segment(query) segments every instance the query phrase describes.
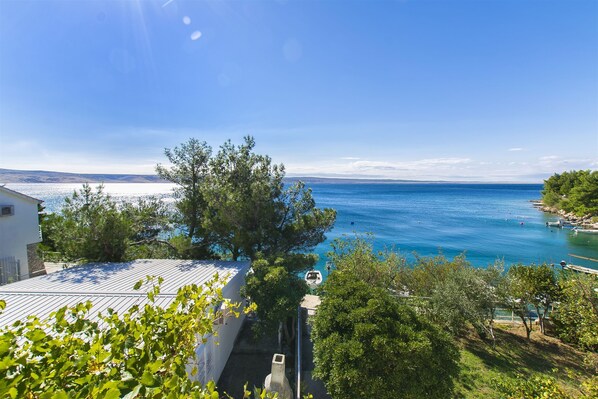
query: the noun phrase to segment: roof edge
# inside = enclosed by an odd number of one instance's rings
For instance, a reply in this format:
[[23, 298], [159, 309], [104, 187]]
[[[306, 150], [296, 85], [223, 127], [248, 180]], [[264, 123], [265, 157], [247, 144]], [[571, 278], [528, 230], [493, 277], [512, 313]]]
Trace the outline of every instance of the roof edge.
[[19, 198], [34, 202], [38, 204], [40, 204], [44, 202], [44, 201], [13, 190], [9, 189], [4, 185], [0, 185], [0, 191], [4, 191], [8, 194], [13, 195]]

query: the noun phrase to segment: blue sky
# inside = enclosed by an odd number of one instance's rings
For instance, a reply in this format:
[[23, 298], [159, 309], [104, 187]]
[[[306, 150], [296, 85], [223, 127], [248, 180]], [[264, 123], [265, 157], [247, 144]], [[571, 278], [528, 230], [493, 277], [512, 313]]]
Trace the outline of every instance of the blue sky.
[[257, 139], [257, 150], [285, 164], [289, 175], [536, 182], [555, 172], [582, 168], [598, 169], [598, 1], [450, 0], [436, 1], [177, 1], [0, 1], [0, 7], [0, 168], [109, 173], [153, 173], [155, 163], [166, 162], [162, 151], [194, 136], [216, 147], [229, 138], [238, 143], [248, 133]]

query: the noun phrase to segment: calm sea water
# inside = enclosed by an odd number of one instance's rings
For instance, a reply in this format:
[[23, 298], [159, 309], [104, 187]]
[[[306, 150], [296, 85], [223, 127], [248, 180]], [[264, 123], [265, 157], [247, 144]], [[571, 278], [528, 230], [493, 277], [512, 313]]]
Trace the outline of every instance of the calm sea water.
[[[449, 258], [465, 252], [470, 263], [482, 267], [501, 259], [508, 265], [515, 263], [557, 263], [563, 260], [572, 263], [598, 269], [598, 263], [572, 257], [571, 254], [598, 259], [598, 236], [582, 234], [576, 235], [569, 229], [546, 228], [545, 221], [556, 220], [555, 216], [543, 213], [533, 207], [529, 200], [540, 198], [541, 185], [475, 184], [329, 184], [310, 184], [318, 207], [330, 207], [338, 210], [337, 222], [327, 241], [319, 245], [315, 251], [321, 256], [317, 267], [323, 271], [326, 260], [325, 254], [330, 250], [330, 241], [341, 236], [370, 233], [374, 234], [374, 244], [377, 249], [391, 248], [411, 257], [413, 252], [421, 255], [435, 255], [441, 252]], [[46, 208], [50, 211], [58, 211], [64, 198], [80, 187], [80, 184], [10, 184], [6, 186], [45, 201]], [[141, 196], [156, 195], [172, 203], [171, 184], [135, 184], [115, 183], [105, 185], [105, 191], [117, 199], [134, 199]]]

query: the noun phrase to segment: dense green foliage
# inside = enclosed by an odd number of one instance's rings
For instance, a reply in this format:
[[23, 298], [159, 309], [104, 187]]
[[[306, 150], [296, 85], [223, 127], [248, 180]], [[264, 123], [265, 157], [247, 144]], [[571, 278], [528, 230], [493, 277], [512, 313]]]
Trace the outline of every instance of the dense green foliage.
[[493, 337], [493, 320], [498, 300], [496, 288], [502, 277], [502, 265], [493, 265], [486, 268], [473, 268], [462, 255], [448, 261], [444, 256], [426, 257], [418, 257], [412, 265], [402, 255], [389, 251], [375, 253], [370, 242], [361, 236], [354, 239], [335, 241], [330, 256], [337, 270], [351, 272], [367, 283], [389, 289], [415, 307], [419, 313], [454, 335], [460, 334], [469, 324], [473, 325], [481, 336]]
[[[519, 375], [516, 379], [512, 380], [503, 379], [498, 385], [500, 390], [502, 391], [506, 399], [573, 399], [573, 397], [563, 391], [554, 377], [543, 375], [534, 375], [530, 377]], [[581, 396], [574, 396], [582, 399], [595, 399], [598, 395], [598, 380], [595, 378], [585, 380], [582, 384], [581, 390]]]
[[[285, 174], [283, 165], [272, 164], [271, 157], [254, 153], [255, 141], [247, 136], [243, 144], [236, 146], [229, 141], [225, 142], [215, 156], [207, 143], [192, 139], [173, 150], [166, 149], [166, 154], [173, 166], [169, 169], [158, 164], [157, 170], [160, 176], [178, 185], [176, 193], [179, 226], [188, 232], [194, 243], [199, 243], [223, 257], [235, 260], [240, 258], [253, 259], [263, 256], [268, 258], [303, 253], [310, 250], [325, 240], [325, 235], [333, 226], [336, 216], [334, 209], [317, 209], [311, 191], [300, 182], [285, 187], [283, 180]], [[304, 270], [312, 265], [312, 259], [306, 256]]]
[[[584, 342], [595, 342], [598, 331], [596, 278], [568, 272], [557, 273], [548, 265], [514, 265], [505, 273], [500, 263], [486, 268], [475, 268], [462, 255], [448, 260], [441, 255], [433, 257], [417, 257], [413, 262], [393, 251], [375, 252], [368, 238], [359, 237], [334, 241], [330, 256], [336, 269], [323, 287], [323, 302], [317, 313], [314, 333], [317, 376], [323, 379], [335, 399], [349, 397], [385, 397], [383, 393], [352, 385], [360, 381], [366, 385], [376, 387], [384, 383], [401, 384], [393, 375], [392, 361], [387, 361], [397, 350], [392, 349], [401, 335], [393, 331], [392, 319], [410, 325], [405, 319], [389, 310], [388, 299], [453, 336], [452, 344], [466, 347], [460, 351], [465, 358], [460, 362], [458, 376], [450, 377], [457, 385], [456, 397], [479, 398], [535, 398], [539, 397], [594, 398], [598, 388], [598, 379], [589, 378], [596, 367], [582, 363], [582, 354], [575, 349], [552, 338], [543, 336], [530, 341], [524, 339], [531, 334], [530, 310], [534, 309], [541, 317], [542, 328], [545, 322], [545, 309], [556, 307], [550, 318], [557, 322], [555, 332], [586, 349], [594, 348]], [[522, 339], [523, 327], [513, 327], [515, 334], [492, 325], [498, 308], [509, 307], [527, 323]], [[554, 376], [557, 380], [544, 375], [556, 367], [561, 367], [561, 361], [576, 368], [571, 377], [564, 369]], [[441, 393], [425, 394], [420, 392], [418, 397], [443, 397]], [[373, 345], [378, 339], [389, 345], [382, 349]], [[525, 373], [525, 378], [515, 379], [515, 373]], [[381, 363], [387, 365], [386, 369], [374, 369]], [[587, 352], [587, 359], [595, 359], [595, 354]], [[478, 332], [480, 339], [472, 333], [472, 327]], [[491, 346], [485, 338], [492, 338]]]
[[562, 340], [579, 345], [584, 348], [598, 351], [598, 277], [589, 275], [567, 273], [563, 275], [560, 283], [562, 287], [562, 296], [560, 301], [552, 315], [557, 327], [557, 332]]
[[529, 340], [532, 327], [532, 323], [529, 309], [530, 305], [534, 307], [540, 324], [541, 331], [544, 333], [544, 322], [548, 311], [554, 302], [559, 299], [561, 291], [554, 270], [549, 266], [545, 264], [541, 265], [533, 265], [527, 266], [519, 264], [511, 266], [501, 287], [501, 293], [502, 303], [516, 315], [521, 319], [526, 329]]
[[331, 230], [336, 218], [336, 212], [332, 209], [318, 209], [310, 191], [300, 182], [285, 186], [283, 180], [285, 174], [283, 165], [272, 164], [270, 157], [254, 153], [255, 141], [250, 137], [246, 137], [244, 143], [237, 146], [227, 140], [214, 156], [208, 144], [192, 139], [171, 151], [167, 149], [166, 154], [173, 165], [170, 169], [159, 165], [157, 169], [160, 176], [177, 184], [176, 194], [179, 225], [188, 232], [188, 242], [180, 238], [171, 242], [178, 248], [188, 248], [187, 253], [193, 256], [193, 248], [198, 245], [205, 250], [194, 253], [204, 254], [208, 252], [229, 259], [268, 259], [256, 264], [248, 279], [247, 293], [258, 306], [262, 331], [270, 330], [294, 315], [292, 311], [306, 292], [305, 284], [298, 274], [307, 270], [314, 265], [316, 259], [309, 252], [317, 245], [325, 240], [325, 233]]
[[169, 254], [157, 236], [167, 229], [168, 213], [165, 205], [156, 198], [141, 199], [136, 203], [118, 203], [105, 193], [101, 185], [94, 190], [86, 183], [79, 191], [75, 191], [71, 197], [66, 198], [61, 210], [57, 214], [45, 215], [42, 219], [42, 230], [44, 234], [43, 250], [59, 252], [63, 260], [106, 261], [117, 262], [142, 257], [168, 256]]
[[[190, 379], [186, 369], [194, 368], [197, 339], [216, 332], [213, 321], [220, 316], [211, 309], [219, 308], [223, 300], [234, 313], [235, 307], [222, 298], [219, 287], [221, 283], [216, 276], [205, 288], [192, 285], [181, 288], [173, 302], [164, 308], [154, 303], [159, 296], [161, 282], [148, 278], [147, 304], [133, 307], [122, 314], [109, 310], [93, 319], [93, 304], [88, 302], [58, 309], [46, 321], [33, 316], [0, 331], [0, 397], [21, 398], [168, 398], [217, 398], [213, 382], [204, 387]], [[2, 307], [11, 305], [1, 302]], [[136, 288], [143, 284], [140, 280]]]
[[411, 273], [404, 258], [393, 252], [374, 253], [371, 243], [365, 238], [357, 237], [353, 239], [336, 240], [329, 255], [335, 267], [322, 289], [323, 299], [315, 318], [313, 332], [315, 364], [315, 375], [324, 381], [329, 392], [334, 399], [347, 398], [385, 398], [452, 397], [452, 380], [457, 372], [458, 353], [451, 337], [429, 321], [425, 309], [429, 308], [429, 298], [408, 296], [414, 287], [407, 283]]
[[457, 373], [458, 352], [450, 336], [428, 322], [408, 306], [402, 304], [387, 289], [369, 284], [353, 273], [337, 271], [332, 273], [324, 285], [325, 295], [315, 317], [312, 335], [314, 342], [315, 376], [323, 380], [329, 393], [334, 399], [371, 398], [390, 399], [430, 397], [437, 398], [448, 398], [452, 396], [452, 379]]
[[[278, 258], [271, 261], [260, 259], [252, 262], [252, 271], [247, 277], [246, 283], [242, 293], [252, 299], [250, 300], [258, 306], [256, 311], [260, 321], [257, 325], [258, 332], [274, 331], [278, 327], [280, 322], [291, 319], [296, 315], [297, 309], [308, 290], [307, 285], [303, 279], [297, 277], [297, 269], [302, 269], [304, 262], [303, 257], [289, 256], [285, 258]], [[290, 342], [295, 330], [284, 322], [285, 334], [288, 342]]]
[[578, 216], [583, 216], [587, 215], [598, 216], [598, 171], [582, 170], [576, 171], [564, 172], [561, 174], [556, 174], [552, 176], [544, 182], [544, 188], [542, 192], [542, 200], [545, 205], [572, 212]]
[[194, 245], [187, 245], [187, 254], [199, 258], [209, 257], [211, 241], [211, 236], [203, 227], [203, 219], [206, 209], [206, 202], [201, 189], [209, 172], [209, 161], [213, 150], [204, 142], [193, 138], [173, 149], [165, 149], [165, 154], [171, 164], [168, 168], [162, 165], [158, 164], [156, 168], [157, 174], [162, 178], [176, 184], [174, 195], [176, 200], [175, 204], [177, 211], [174, 215], [174, 221], [178, 229], [184, 232]]

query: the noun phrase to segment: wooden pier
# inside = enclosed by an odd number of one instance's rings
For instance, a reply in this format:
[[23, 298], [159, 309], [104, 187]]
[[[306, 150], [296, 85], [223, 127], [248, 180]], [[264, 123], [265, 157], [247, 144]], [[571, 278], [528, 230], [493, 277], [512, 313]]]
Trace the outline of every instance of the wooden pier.
[[566, 270], [569, 270], [598, 276], [598, 270], [582, 266], [568, 264], [561, 267]]

